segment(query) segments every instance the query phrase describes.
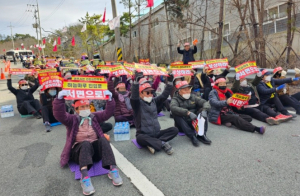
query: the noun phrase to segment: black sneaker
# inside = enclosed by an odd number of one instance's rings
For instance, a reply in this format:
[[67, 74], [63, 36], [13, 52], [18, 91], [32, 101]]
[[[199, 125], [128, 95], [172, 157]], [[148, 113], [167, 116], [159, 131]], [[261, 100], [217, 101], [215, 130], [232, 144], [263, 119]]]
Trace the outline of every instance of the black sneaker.
[[196, 147], [198, 147], [200, 145], [199, 140], [195, 137], [197, 136], [193, 136], [191, 139], [192, 144]]
[[208, 136], [204, 135], [202, 136], [197, 136], [198, 140], [203, 143], [209, 145], [212, 143], [210, 139], [206, 137]]
[[41, 119], [43, 117], [37, 112], [36, 112], [32, 115], [37, 119]]
[[173, 149], [168, 142], [165, 142], [162, 146], [163, 150], [169, 155], [173, 154], [174, 150]]

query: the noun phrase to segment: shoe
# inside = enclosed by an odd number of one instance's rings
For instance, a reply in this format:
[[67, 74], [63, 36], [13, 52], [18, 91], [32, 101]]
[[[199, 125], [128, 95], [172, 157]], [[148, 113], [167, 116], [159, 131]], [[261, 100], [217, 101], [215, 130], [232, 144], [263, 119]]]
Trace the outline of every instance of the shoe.
[[50, 132], [51, 130], [51, 126], [49, 122], [45, 122], [46, 132]]
[[155, 149], [149, 146], [147, 146], [147, 147], [152, 154], [155, 154]]
[[173, 149], [168, 142], [165, 142], [162, 146], [163, 150], [169, 155], [173, 154], [174, 150]]
[[211, 144], [211, 140], [209, 138], [208, 139], [206, 135], [202, 135], [204, 136], [197, 136], [198, 140], [203, 143], [209, 145]]
[[95, 191], [95, 190], [91, 182], [91, 178], [89, 177], [85, 177], [84, 179], [80, 180], [81, 186], [83, 190], [83, 194], [86, 195], [90, 195], [96, 192]]
[[226, 125], [224, 126], [230, 127], [233, 125], [229, 122], [224, 124]]
[[287, 116], [280, 114], [276, 116], [275, 119], [278, 119], [280, 123], [285, 122], [293, 118], [291, 117], [293, 116]]
[[116, 169], [114, 169], [108, 173], [109, 180], [110, 179], [111, 179], [113, 184], [113, 185], [118, 186], [122, 185], [123, 183], [122, 178], [120, 177], [118, 169], [114, 168]]
[[37, 119], [41, 119], [43, 117], [37, 112], [36, 112], [32, 115]]
[[272, 117], [270, 117], [266, 119], [266, 122], [270, 125], [276, 125], [280, 124], [280, 120]]
[[266, 129], [265, 125], [264, 127], [263, 125], [261, 128], [260, 126], [260, 130], [259, 133], [263, 135], [265, 133]]
[[292, 116], [292, 118], [296, 118], [298, 116], [296, 114], [288, 113], [283, 115], [288, 116]]
[[195, 137], [197, 136], [193, 136], [191, 139], [192, 143], [195, 147], [198, 147], [200, 145], [199, 140]]

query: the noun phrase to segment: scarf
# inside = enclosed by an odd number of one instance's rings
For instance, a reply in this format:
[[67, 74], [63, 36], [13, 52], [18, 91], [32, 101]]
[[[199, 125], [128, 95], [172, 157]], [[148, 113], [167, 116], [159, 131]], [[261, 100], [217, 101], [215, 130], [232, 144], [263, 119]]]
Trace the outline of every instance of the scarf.
[[[227, 88], [224, 90], [219, 89], [219, 87], [215, 85], [214, 87], [213, 85], [214, 90], [215, 88], [218, 94], [219, 99], [222, 101], [226, 101], [227, 99], [226, 95], [224, 95], [228, 92], [230, 92], [232, 94], [234, 93], [229, 89]], [[226, 115], [228, 113], [232, 113], [230, 114], [234, 113], [231, 108], [232, 107], [227, 106], [225, 107], [223, 107], [220, 114], [222, 115]]]

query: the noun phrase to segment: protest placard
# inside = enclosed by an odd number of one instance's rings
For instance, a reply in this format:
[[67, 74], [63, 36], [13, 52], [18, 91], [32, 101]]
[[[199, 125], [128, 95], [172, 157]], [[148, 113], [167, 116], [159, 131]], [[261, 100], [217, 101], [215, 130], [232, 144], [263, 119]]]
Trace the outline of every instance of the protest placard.
[[111, 66], [110, 69], [111, 74], [115, 75], [116, 76], [127, 75], [128, 73], [122, 65], [118, 65], [116, 66]]
[[228, 66], [228, 59], [226, 58], [222, 58], [224, 59], [214, 59], [208, 60], [206, 61], [206, 65], [210, 70], [222, 68], [227, 68]]
[[252, 74], [258, 73], [259, 71], [256, 65], [256, 62], [254, 61], [249, 61], [235, 67], [235, 70], [237, 74], [238, 74], [240, 79]]
[[37, 70], [37, 72], [38, 74], [43, 73], [56, 72], [57, 72], [57, 69], [55, 68], [52, 68], [48, 69], [41, 69]]
[[62, 78], [58, 76], [49, 76], [45, 77], [44, 76], [41, 80], [40, 78], [40, 84], [44, 87], [40, 90], [44, 91], [43, 90], [54, 87], [58, 87], [61, 88], [63, 84], [63, 78]]
[[196, 61], [188, 62], [188, 64], [192, 65], [192, 69], [203, 68], [206, 64], [204, 60], [200, 60], [202, 61]]
[[99, 65], [98, 64], [97, 69], [100, 69], [101, 70], [100, 74], [110, 74], [110, 67], [112, 66], [103, 65]]
[[101, 82], [105, 81], [104, 77], [102, 76], [85, 76], [73, 75], [72, 78], [72, 80], [85, 81], [96, 81]]
[[170, 67], [171, 71], [172, 69], [172, 73], [175, 77], [178, 76], [185, 76], [192, 75], [192, 70], [191, 72], [192, 66], [193, 65], [187, 64], [189, 65], [183, 64], [174, 64], [170, 65]]
[[231, 104], [230, 105], [230, 106], [237, 107], [241, 107], [245, 105], [248, 105], [248, 101], [250, 97], [251, 96], [243, 94], [237, 93], [236, 93], [232, 95], [233, 100]]
[[11, 68], [9, 71], [10, 74], [15, 75], [21, 75], [28, 74], [32, 74], [36, 71], [32, 69], [20, 68]]

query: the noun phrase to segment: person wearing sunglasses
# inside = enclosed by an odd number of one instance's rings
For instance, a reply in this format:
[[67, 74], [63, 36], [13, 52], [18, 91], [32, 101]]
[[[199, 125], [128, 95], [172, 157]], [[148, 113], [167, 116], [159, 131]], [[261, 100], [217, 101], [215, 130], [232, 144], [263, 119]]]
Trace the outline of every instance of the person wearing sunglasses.
[[194, 49], [192, 49], [191, 50], [190, 45], [189, 43], [185, 43], [184, 46], [184, 50], [181, 50], [180, 48], [180, 44], [178, 44], [177, 49], [178, 53], [183, 55], [183, 59], [182, 60], [184, 64], [188, 64], [188, 62], [195, 61], [194, 56], [195, 53], [197, 53], [197, 49], [196, 45], [194, 45]]
[[209, 140], [206, 136], [207, 129], [208, 125], [206, 120], [204, 126], [205, 126], [204, 135], [197, 137], [195, 133], [195, 129], [192, 125], [192, 121], [197, 119], [198, 114], [202, 111], [203, 117], [205, 118], [207, 117], [203, 115], [210, 109], [210, 104], [205, 100], [194, 94], [191, 94], [191, 90], [192, 86], [186, 81], [182, 81], [176, 84], [176, 89], [179, 89], [175, 93], [171, 101], [171, 109], [176, 126], [180, 131], [185, 133], [191, 140], [192, 144], [196, 147], [200, 146], [198, 140], [205, 144], [211, 144], [211, 140]]
[[39, 101], [40, 100], [34, 99], [33, 93], [37, 90], [38, 86], [39, 88], [39, 83], [37, 79], [38, 76], [36, 72], [34, 75], [35, 80], [35, 84], [30, 89], [27, 81], [23, 79], [19, 80], [18, 85], [19, 83], [19, 89], [14, 89], [16, 88], [12, 87], [11, 74], [8, 75], [7, 84], [8, 90], [9, 90], [16, 96], [17, 106], [18, 110], [21, 115], [24, 115], [33, 114], [35, 118], [39, 119], [42, 118], [41, 113], [41, 105]]
[[174, 151], [168, 142], [178, 135], [178, 129], [175, 127], [171, 127], [164, 130], [161, 130], [157, 115], [157, 108], [167, 99], [170, 94], [173, 87], [172, 83], [173, 79], [172, 74], [168, 78], [168, 83], [165, 89], [162, 94], [156, 97], [153, 97], [153, 92], [154, 90], [151, 85], [147, 82], [139, 84], [139, 80], [144, 77], [142, 72], [135, 72], [135, 81], [132, 87], [132, 92], [130, 100], [132, 108], [133, 108], [136, 131], [136, 138], [137, 142], [140, 146], [147, 147], [152, 154], [163, 149], [170, 156]]

